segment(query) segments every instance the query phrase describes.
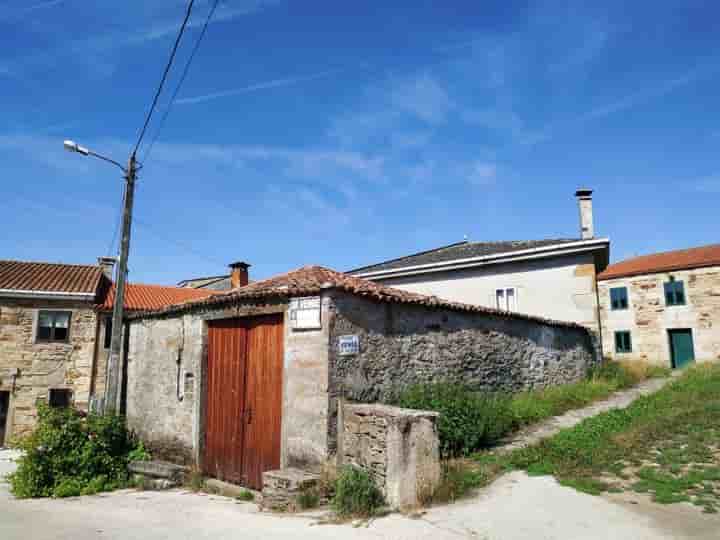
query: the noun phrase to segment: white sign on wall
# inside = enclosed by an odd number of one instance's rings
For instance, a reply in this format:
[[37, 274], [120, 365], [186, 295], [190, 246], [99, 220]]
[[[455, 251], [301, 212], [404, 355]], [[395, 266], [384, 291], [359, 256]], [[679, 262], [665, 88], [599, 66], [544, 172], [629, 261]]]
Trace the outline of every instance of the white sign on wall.
[[290, 316], [291, 324], [293, 329], [321, 329], [321, 301], [320, 297], [303, 297], [301, 298], [292, 298], [290, 304]]
[[355, 355], [359, 353], [359, 335], [345, 335], [343, 336], [339, 336], [338, 341], [338, 354], [341, 356]]

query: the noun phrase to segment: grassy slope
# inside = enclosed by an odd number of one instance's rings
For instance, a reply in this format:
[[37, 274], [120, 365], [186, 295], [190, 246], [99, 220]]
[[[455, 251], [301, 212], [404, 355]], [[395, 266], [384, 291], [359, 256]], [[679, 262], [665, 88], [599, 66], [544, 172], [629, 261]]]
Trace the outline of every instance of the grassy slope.
[[586, 420], [533, 447], [523, 449], [502, 457], [485, 455], [478, 458], [485, 476], [490, 477], [493, 471], [509, 467], [525, 469], [531, 474], [553, 474], [563, 483], [583, 491], [596, 494], [606, 490], [618, 491], [628, 489], [650, 493], [657, 502], [668, 503], [682, 501], [690, 501], [713, 513], [720, 507], [720, 364], [693, 367], [681, 377], [653, 395], [640, 398], [626, 409], [611, 411]]

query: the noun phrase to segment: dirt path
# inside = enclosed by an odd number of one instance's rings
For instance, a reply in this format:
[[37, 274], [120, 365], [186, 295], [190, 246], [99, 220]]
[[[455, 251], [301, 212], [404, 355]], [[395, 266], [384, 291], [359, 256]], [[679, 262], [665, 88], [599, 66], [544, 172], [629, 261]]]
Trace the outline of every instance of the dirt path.
[[503, 444], [493, 450], [501, 452], [507, 452], [534, 445], [546, 438], [553, 436], [563, 429], [572, 427], [586, 419], [615, 408], [626, 408], [637, 398], [654, 393], [671, 381], [673, 377], [668, 378], [650, 379], [632, 388], [617, 392], [607, 399], [580, 409], [571, 410], [562, 415], [554, 417], [515, 433]]

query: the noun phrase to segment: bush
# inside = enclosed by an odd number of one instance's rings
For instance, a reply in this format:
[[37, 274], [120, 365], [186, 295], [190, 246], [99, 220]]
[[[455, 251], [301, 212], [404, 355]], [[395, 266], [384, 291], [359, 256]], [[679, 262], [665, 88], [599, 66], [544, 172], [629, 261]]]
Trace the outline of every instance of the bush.
[[38, 424], [34, 432], [18, 444], [24, 454], [19, 458], [17, 471], [8, 477], [13, 494], [20, 498], [41, 497], [63, 497], [94, 493], [111, 489], [127, 484], [128, 476], [127, 465], [131, 458], [147, 457], [147, 452], [126, 429], [122, 418], [116, 416], [86, 415], [72, 409], [56, 409], [40, 404]]
[[368, 473], [356, 467], [350, 466], [345, 466], [341, 470], [337, 479], [335, 489], [335, 494], [332, 500], [332, 507], [339, 517], [371, 517], [384, 502], [382, 494], [376, 486]]
[[615, 391], [633, 386], [649, 378], [669, 375], [669, 369], [639, 361], [605, 362], [591, 370], [587, 379], [572, 383], [518, 393], [514, 395], [478, 392], [465, 385], [448, 382], [414, 385], [399, 392], [394, 404], [401, 407], [439, 412], [438, 426], [442, 457], [447, 458], [460, 457], [493, 446], [503, 437], [520, 428], [589, 404], [595, 401], [606, 398]]
[[297, 503], [298, 507], [302, 510], [312, 509], [318, 507], [320, 502], [320, 497], [318, 491], [313, 489], [306, 489], [300, 493], [297, 497]]
[[445, 382], [412, 386], [401, 392], [396, 405], [406, 408], [435, 411], [440, 413], [438, 424], [442, 456], [447, 457], [466, 455], [478, 449], [488, 447], [495, 443], [504, 435], [513, 429], [515, 423], [510, 406], [510, 397], [497, 394], [482, 394], [474, 391], [468, 387], [454, 383]]

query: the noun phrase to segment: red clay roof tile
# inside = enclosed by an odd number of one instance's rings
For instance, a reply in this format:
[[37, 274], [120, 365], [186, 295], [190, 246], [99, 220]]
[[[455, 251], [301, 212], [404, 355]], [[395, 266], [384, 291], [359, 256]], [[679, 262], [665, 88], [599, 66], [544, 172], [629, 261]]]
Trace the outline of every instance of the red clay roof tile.
[[701, 247], [652, 254], [628, 259], [608, 266], [603, 272], [598, 275], [598, 280], [604, 280], [655, 273], [713, 266], [720, 266], [720, 243]]
[[[216, 291], [201, 289], [185, 288], [168, 286], [135, 284], [128, 284], [126, 288], [124, 308], [129, 311], [139, 311], [156, 310], [171, 305], [177, 305], [189, 301], [203, 299], [218, 293]], [[115, 294], [115, 284], [109, 288], [104, 300], [98, 307], [102, 310], [112, 310]]]
[[0, 289], [28, 292], [47, 292], [96, 294], [103, 277], [102, 269], [96, 265], [78, 265], [55, 263], [17, 261], [7, 260], [0, 260]]

